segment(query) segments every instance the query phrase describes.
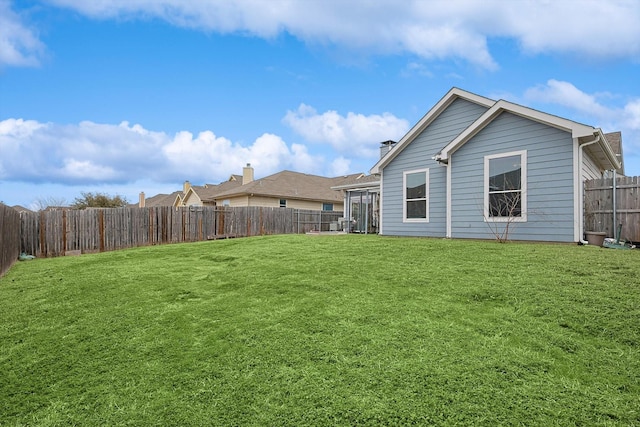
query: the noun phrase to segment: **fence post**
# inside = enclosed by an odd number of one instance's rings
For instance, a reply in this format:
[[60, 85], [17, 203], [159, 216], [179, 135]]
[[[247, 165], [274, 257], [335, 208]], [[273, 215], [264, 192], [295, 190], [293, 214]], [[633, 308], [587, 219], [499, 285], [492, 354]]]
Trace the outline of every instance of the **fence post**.
[[98, 211], [99, 229], [99, 250], [100, 252], [104, 252], [105, 248], [105, 239], [104, 218], [104, 213], [103, 209]]
[[44, 211], [40, 211], [40, 230], [39, 228], [40, 234], [40, 254], [44, 256], [45, 257], [47, 257], [46, 244], [46, 229], [45, 216]]
[[65, 208], [62, 213], [62, 245], [61, 252], [63, 256], [66, 255], [67, 241], [67, 213]]

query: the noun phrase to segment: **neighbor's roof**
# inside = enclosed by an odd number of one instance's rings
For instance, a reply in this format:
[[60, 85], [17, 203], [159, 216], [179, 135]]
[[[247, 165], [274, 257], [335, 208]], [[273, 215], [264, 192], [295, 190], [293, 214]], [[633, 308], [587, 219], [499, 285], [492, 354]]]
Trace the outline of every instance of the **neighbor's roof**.
[[332, 178], [307, 174], [285, 170], [261, 179], [255, 180], [249, 183], [219, 194], [213, 198], [219, 200], [225, 198], [248, 195], [306, 200], [313, 200], [333, 202], [342, 201], [343, 197], [341, 193], [330, 188], [341, 185], [363, 174], [356, 174], [348, 175]]
[[612, 150], [616, 156], [620, 164], [620, 168], [616, 171], [624, 176], [624, 161], [622, 140], [622, 136], [620, 131], [616, 131], [618, 132], [614, 132], [603, 134], [611, 147]]
[[[198, 196], [201, 200], [210, 199], [219, 193], [241, 185], [242, 181], [242, 176], [233, 174], [228, 180], [218, 184], [206, 184], [202, 186], [192, 186], [187, 190], [187, 194], [183, 194], [183, 190], [175, 191], [170, 194], [159, 194], [145, 199], [145, 207], [170, 206], [174, 206], [178, 198], [183, 201], [192, 192]], [[133, 203], [128, 206], [132, 206], [137, 207], [139, 203]]]
[[[176, 199], [183, 191], [176, 191], [170, 194], [159, 194], [145, 199], [145, 207], [169, 206], [173, 206]], [[138, 206], [138, 203], [130, 205], [133, 206]]]
[[240, 175], [231, 175], [229, 179], [219, 184], [206, 184], [203, 186], [192, 186], [190, 190], [192, 189], [198, 196], [202, 201], [214, 199], [218, 194], [226, 192], [241, 186], [243, 177]]

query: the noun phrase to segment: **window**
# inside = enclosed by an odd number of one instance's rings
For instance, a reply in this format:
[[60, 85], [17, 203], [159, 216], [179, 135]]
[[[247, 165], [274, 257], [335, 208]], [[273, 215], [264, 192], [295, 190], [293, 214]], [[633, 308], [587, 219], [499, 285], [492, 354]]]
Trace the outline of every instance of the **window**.
[[496, 155], [485, 156], [485, 203], [484, 210], [485, 220], [494, 221], [526, 221], [526, 151], [515, 152]]
[[280, 207], [285, 208], [287, 203], [286, 199], [280, 199], [279, 204]]
[[322, 208], [323, 211], [333, 211], [333, 203], [323, 203]]
[[407, 222], [428, 222], [428, 199], [429, 177], [429, 169], [413, 171], [405, 172], [403, 177], [404, 187], [403, 221]]

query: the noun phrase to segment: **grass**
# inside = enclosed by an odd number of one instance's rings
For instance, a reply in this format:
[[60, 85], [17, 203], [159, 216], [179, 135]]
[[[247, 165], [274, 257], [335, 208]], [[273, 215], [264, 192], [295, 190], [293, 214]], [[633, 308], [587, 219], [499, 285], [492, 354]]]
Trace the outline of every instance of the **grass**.
[[356, 236], [302, 236], [275, 236], [142, 248], [70, 258], [41, 259], [17, 264], [0, 282], [0, 425], [283, 425], [438, 425], [627, 426], [640, 424], [640, 253], [578, 246]]

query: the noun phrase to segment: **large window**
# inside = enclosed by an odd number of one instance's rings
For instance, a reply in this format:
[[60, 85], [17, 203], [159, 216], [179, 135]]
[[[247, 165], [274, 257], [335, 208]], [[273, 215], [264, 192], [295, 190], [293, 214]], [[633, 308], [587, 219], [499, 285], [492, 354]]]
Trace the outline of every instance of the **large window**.
[[496, 155], [485, 156], [485, 203], [484, 210], [485, 220], [492, 221], [526, 221], [526, 150]]
[[404, 183], [404, 193], [403, 218], [405, 222], [428, 222], [428, 202], [429, 172], [428, 168], [423, 170], [409, 171], [404, 173], [403, 179]]

